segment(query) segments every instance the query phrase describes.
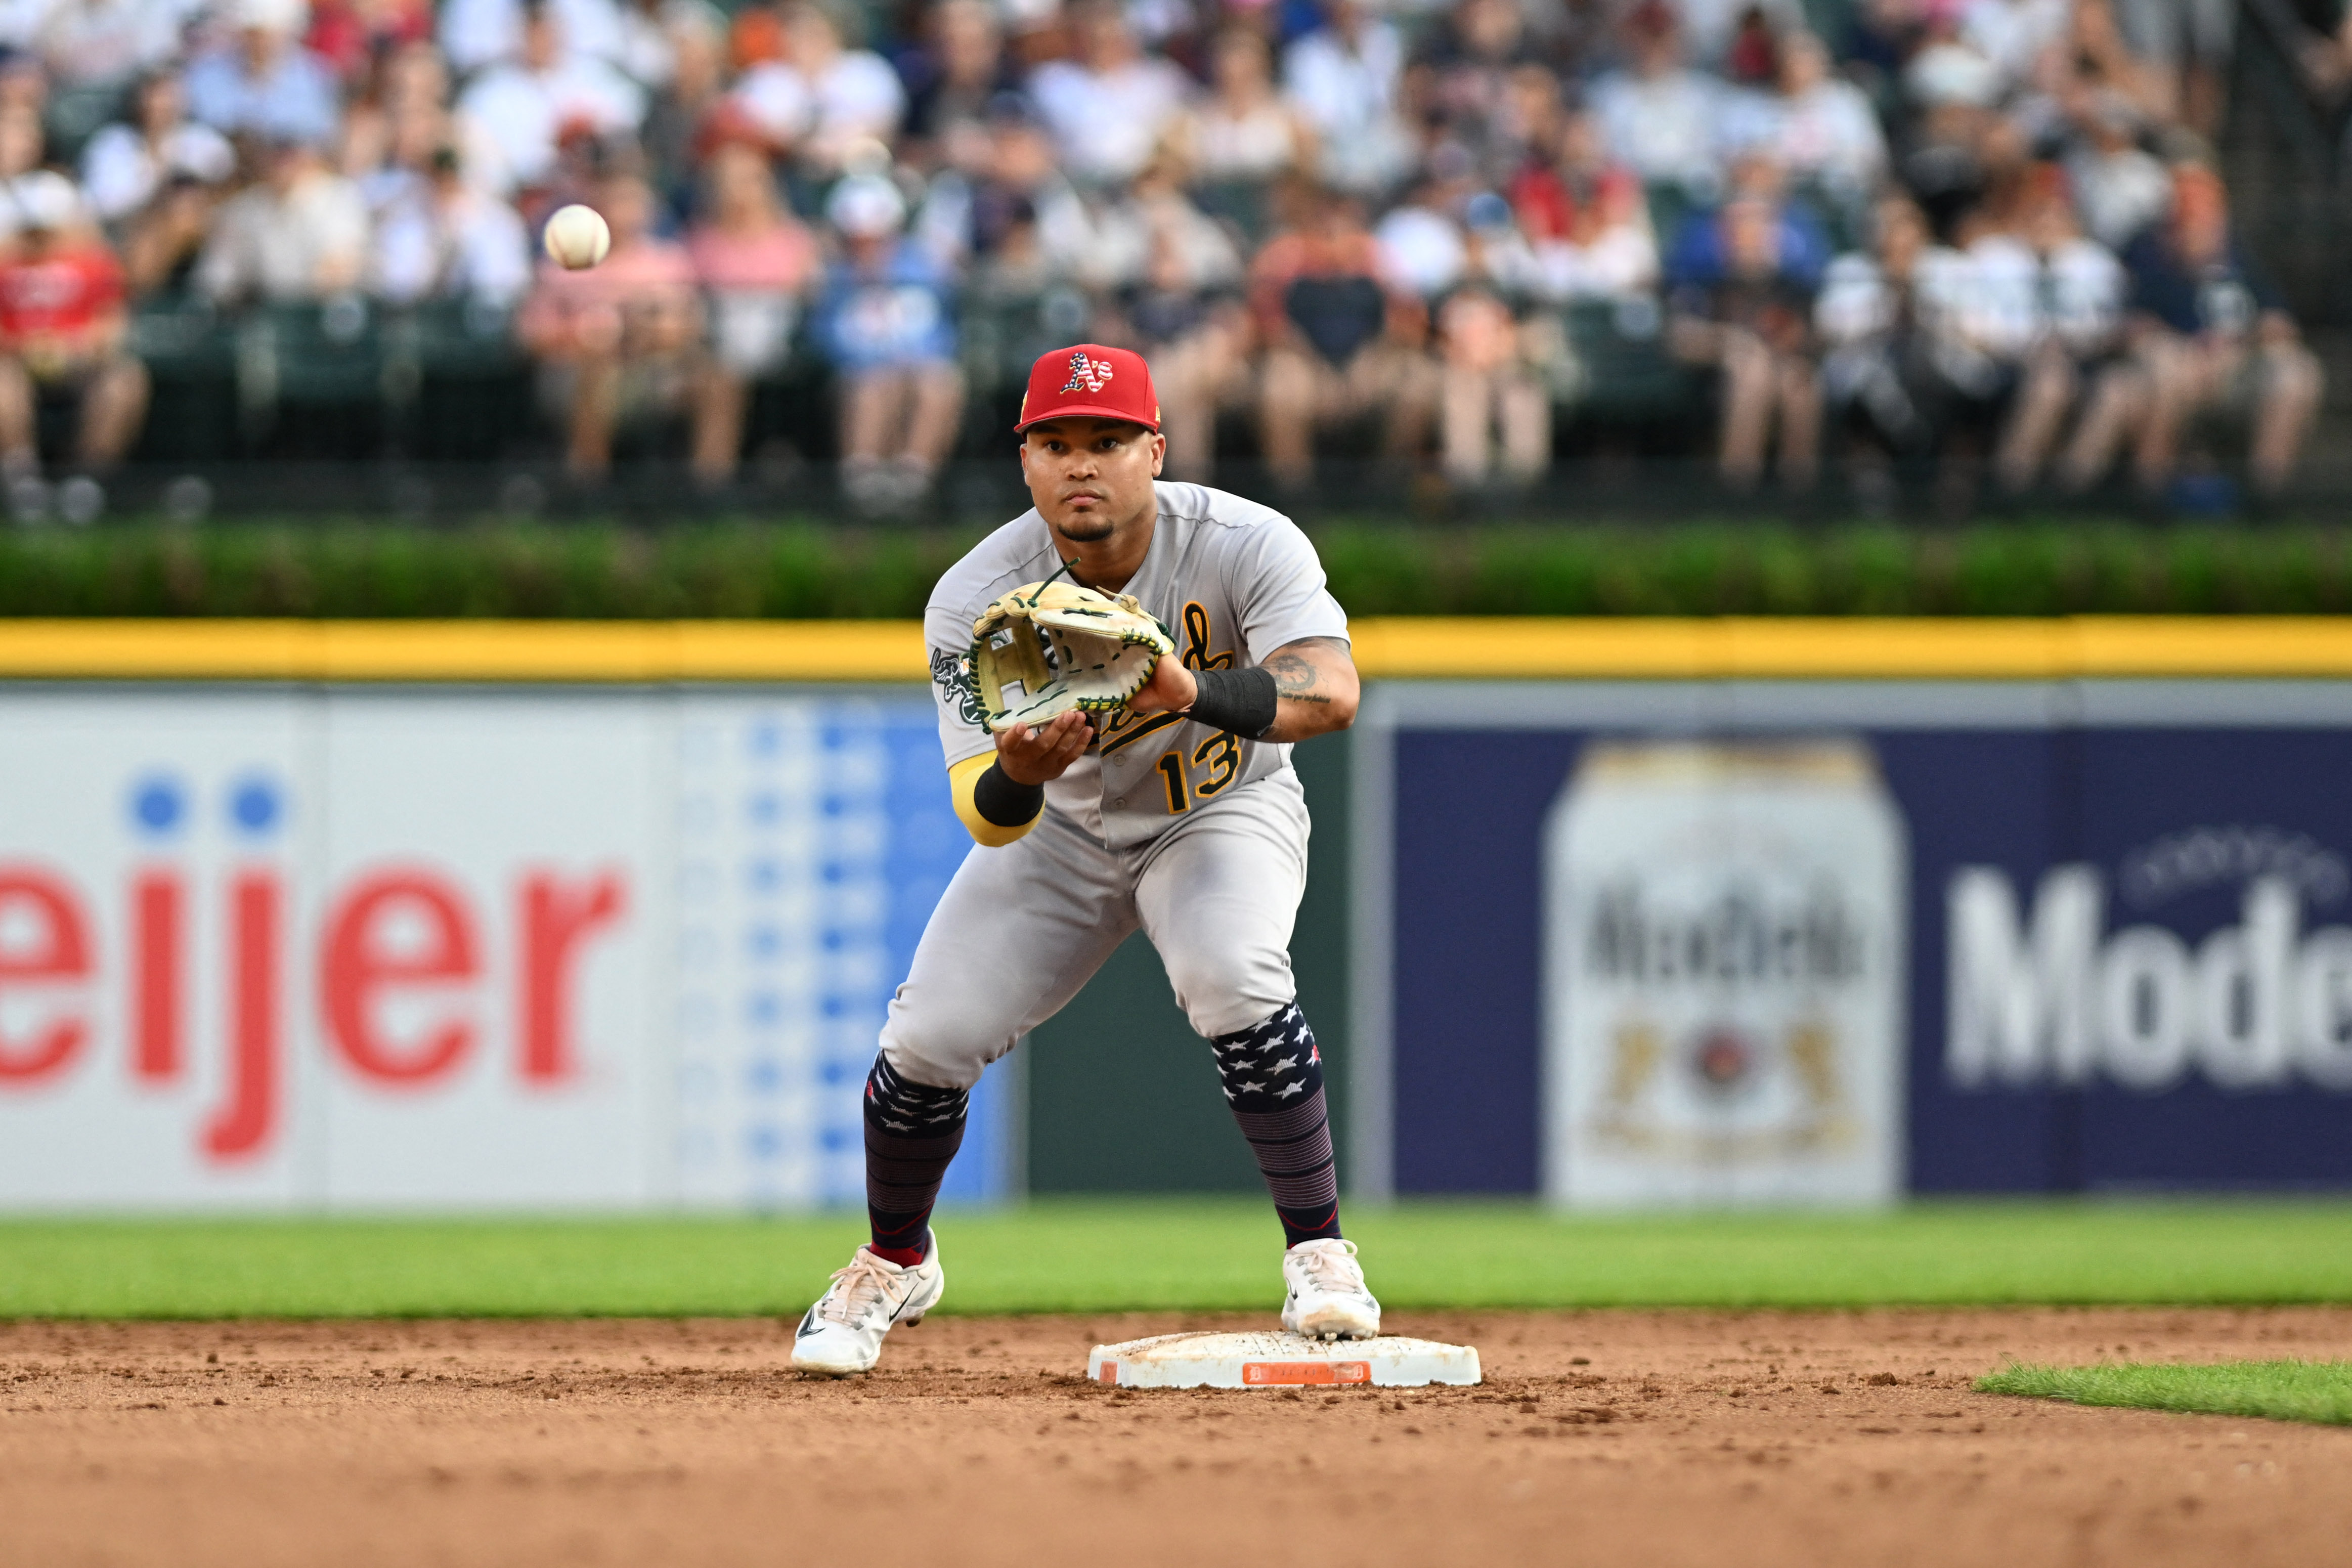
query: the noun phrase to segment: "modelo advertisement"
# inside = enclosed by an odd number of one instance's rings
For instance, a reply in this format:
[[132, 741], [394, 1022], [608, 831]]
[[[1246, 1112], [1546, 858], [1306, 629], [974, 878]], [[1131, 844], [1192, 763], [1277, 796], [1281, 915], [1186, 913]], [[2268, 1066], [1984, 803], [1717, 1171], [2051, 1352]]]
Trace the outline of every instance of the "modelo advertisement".
[[1574, 1205], [1884, 1203], [1904, 1193], [2334, 1187], [2352, 1184], [2352, 695], [2335, 684], [2111, 683], [2074, 686], [1487, 689], [1393, 691], [1374, 721], [1389, 774], [1389, 996], [1394, 1184], [1399, 1192], [1537, 1191]]
[[1544, 850], [1546, 1124], [1559, 1132], [1546, 1165], [1548, 1192], [1569, 1202], [1733, 1204], [1884, 1199], [1899, 1190], [1906, 849], [1901, 824], [1865, 748], [1847, 741], [1778, 745], [1593, 741], [1548, 822]]
[[[0, 698], [0, 1206], [797, 1207], [863, 1197], [860, 1093], [884, 1008], [932, 906], [969, 844], [948, 805], [926, 699], [660, 692], [16, 690]], [[982, 1095], [973, 1122], [981, 1142], [950, 1178], [963, 1196], [987, 1195], [1001, 1172], [997, 1107]]]

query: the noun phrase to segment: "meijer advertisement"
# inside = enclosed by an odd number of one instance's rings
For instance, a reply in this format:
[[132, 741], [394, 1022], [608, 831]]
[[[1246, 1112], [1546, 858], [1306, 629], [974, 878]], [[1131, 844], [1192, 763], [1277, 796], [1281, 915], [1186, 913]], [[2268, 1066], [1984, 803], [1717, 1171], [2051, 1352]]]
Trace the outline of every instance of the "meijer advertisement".
[[[630, 1206], [671, 1203], [760, 1206], [853, 1200], [863, 1193], [858, 1096], [883, 1012], [931, 905], [969, 845], [940, 789], [930, 708], [924, 697], [462, 690], [266, 691], [21, 690], [0, 700], [0, 1204], [11, 1205]], [[957, 1191], [979, 1196], [1001, 1179], [993, 1094], [982, 1095]]]

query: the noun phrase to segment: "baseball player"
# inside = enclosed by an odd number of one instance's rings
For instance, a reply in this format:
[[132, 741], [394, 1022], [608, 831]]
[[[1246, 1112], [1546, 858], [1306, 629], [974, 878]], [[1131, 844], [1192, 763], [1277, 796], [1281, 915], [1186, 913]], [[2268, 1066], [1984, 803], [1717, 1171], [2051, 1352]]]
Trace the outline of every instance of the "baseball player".
[[[1284, 515], [1216, 489], [1158, 481], [1166, 448], [1149, 370], [1136, 353], [1087, 343], [1045, 354], [1033, 368], [1016, 431], [1034, 509], [996, 531], [941, 578], [926, 608], [926, 637], [955, 810], [977, 841], [935, 909], [883, 1027], [864, 1109], [871, 1236], [799, 1324], [792, 1363], [805, 1371], [843, 1375], [870, 1370], [891, 1327], [918, 1321], [942, 1298], [944, 1279], [929, 1211], [963, 1132], [969, 1090], [987, 1066], [1063, 1006], [1139, 925], [1160, 952], [1179, 1004], [1214, 1052], [1225, 1095], [1266, 1179], [1286, 1237], [1284, 1325], [1316, 1338], [1369, 1338], [1381, 1312], [1339, 1226], [1336, 1167], [1318, 1044], [1297, 1002], [1287, 945], [1307, 870], [1308, 815], [1289, 745], [1351, 724], [1360, 694], [1344, 617], [1305, 534]], [[1106, 594], [1129, 594], [1168, 627], [1176, 646], [1124, 709], [1092, 718], [1076, 710], [992, 735], [970, 666], [974, 621], [1000, 595], [1060, 574]]]

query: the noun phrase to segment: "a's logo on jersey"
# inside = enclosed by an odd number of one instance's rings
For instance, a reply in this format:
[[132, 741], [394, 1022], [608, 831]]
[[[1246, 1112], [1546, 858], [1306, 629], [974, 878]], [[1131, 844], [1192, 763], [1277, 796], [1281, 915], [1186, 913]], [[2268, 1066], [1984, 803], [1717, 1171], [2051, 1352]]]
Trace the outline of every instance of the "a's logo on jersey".
[[970, 658], [941, 649], [932, 650], [929, 661], [932, 679], [940, 689], [944, 700], [953, 705], [959, 716], [965, 723], [985, 728], [986, 714]]
[[1073, 353], [1070, 363], [1071, 376], [1061, 391], [1066, 395], [1082, 390], [1097, 395], [1113, 377], [1114, 368], [1108, 360], [1094, 359], [1082, 350]]

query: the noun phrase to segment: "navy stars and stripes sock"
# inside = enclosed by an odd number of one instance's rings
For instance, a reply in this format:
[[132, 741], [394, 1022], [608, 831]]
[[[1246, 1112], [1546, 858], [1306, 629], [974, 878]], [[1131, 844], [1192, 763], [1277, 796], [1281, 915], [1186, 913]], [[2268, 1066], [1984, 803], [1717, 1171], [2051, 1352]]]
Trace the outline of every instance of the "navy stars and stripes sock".
[[945, 1173], [962, 1140], [968, 1110], [969, 1090], [920, 1085], [903, 1079], [878, 1055], [868, 1077], [864, 1102], [864, 1129], [871, 1248], [876, 1255], [902, 1267], [920, 1264], [928, 1249], [929, 1220]]
[[1290, 1247], [1309, 1239], [1339, 1237], [1336, 1159], [1328, 1125], [1323, 1071], [1312, 1030], [1295, 1001], [1253, 1027], [1212, 1038], [1225, 1096], [1265, 1177]]

